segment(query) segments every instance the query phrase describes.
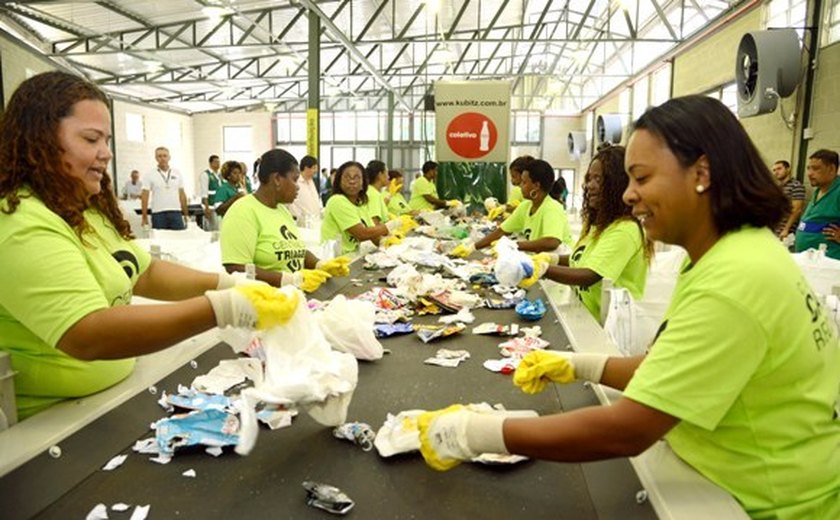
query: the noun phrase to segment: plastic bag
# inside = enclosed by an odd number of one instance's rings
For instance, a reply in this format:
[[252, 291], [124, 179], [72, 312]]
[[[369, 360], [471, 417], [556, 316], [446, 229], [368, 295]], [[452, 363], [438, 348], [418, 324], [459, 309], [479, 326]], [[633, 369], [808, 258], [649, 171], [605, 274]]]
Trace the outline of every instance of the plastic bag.
[[375, 360], [383, 357], [383, 347], [376, 337], [374, 331], [375, 314], [376, 310], [372, 303], [356, 300], [348, 300], [342, 295], [337, 295], [317, 317], [322, 333], [332, 347], [337, 351], [350, 353], [358, 359], [367, 360]]
[[[358, 379], [358, 367], [355, 358], [349, 354], [333, 351], [307, 305], [300, 305], [286, 324], [263, 331], [260, 336], [266, 355], [264, 372], [256, 376], [254, 388], [245, 389], [238, 404], [241, 414], [242, 427], [236, 450], [238, 454], [247, 455], [255, 444], [258, 432], [256, 406], [260, 401], [291, 407], [295, 406], [304, 408], [315, 421], [327, 426], [335, 426], [346, 422], [347, 410]], [[295, 288], [283, 287], [283, 291], [300, 291]], [[305, 301], [303, 294], [298, 297]]]
[[500, 284], [508, 286], [516, 286], [524, 279], [530, 277], [533, 273], [534, 268], [531, 257], [519, 250], [516, 242], [506, 237], [502, 237], [497, 243], [495, 247], [497, 254], [497, 259], [494, 268], [494, 273]]

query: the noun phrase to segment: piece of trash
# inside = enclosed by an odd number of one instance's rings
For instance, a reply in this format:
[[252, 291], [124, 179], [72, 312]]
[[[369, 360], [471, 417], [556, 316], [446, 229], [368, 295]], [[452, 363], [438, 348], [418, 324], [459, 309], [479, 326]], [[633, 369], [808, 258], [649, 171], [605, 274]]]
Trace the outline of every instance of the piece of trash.
[[549, 346], [549, 342], [540, 338], [530, 337], [517, 337], [499, 344], [501, 354], [506, 357], [522, 358], [533, 350], [542, 350]]
[[538, 325], [531, 327], [525, 327], [521, 328], [521, 332], [523, 333], [525, 337], [540, 337], [542, 333], [541, 327]]
[[487, 360], [483, 363], [483, 367], [493, 372], [500, 373], [504, 375], [508, 375], [514, 373], [519, 364], [520, 359], [510, 358], [508, 359], [498, 359], [500, 360], [493, 359]]
[[472, 459], [470, 461], [487, 465], [506, 465], [515, 464], [529, 459], [528, 457], [512, 454], [504, 454], [484, 453]]
[[442, 323], [449, 324], [458, 322], [463, 323], [471, 323], [475, 321], [475, 317], [468, 308], [465, 307], [461, 309], [455, 314], [441, 317], [437, 320]]
[[156, 440], [153, 436], [149, 438], [143, 439], [135, 441], [133, 448], [132, 447], [133, 451], [143, 454], [158, 454], [159, 452], [158, 446]]
[[225, 391], [236, 385], [243, 383], [247, 379], [253, 379], [258, 376], [262, 369], [262, 365], [259, 359], [249, 358], [238, 358], [230, 360], [223, 360], [206, 374], [198, 376], [192, 381], [191, 387], [201, 392], [213, 394], [223, 395]]
[[128, 456], [127, 454], [121, 454], [123, 455], [118, 455], [110, 459], [102, 468], [103, 471], [111, 471], [119, 467], [124, 463]]
[[161, 455], [172, 456], [176, 448], [186, 446], [201, 444], [209, 446], [217, 446], [236, 445], [239, 439], [240, 422], [237, 416], [218, 410], [202, 410], [173, 416], [159, 420], [155, 424], [157, 442]]
[[146, 505], [144, 506], [136, 506], [131, 515], [130, 520], [145, 520], [149, 513], [150, 505]]
[[215, 457], [218, 457], [222, 455], [223, 451], [222, 447], [216, 446], [210, 446], [205, 449], [206, 453]]
[[523, 300], [516, 305], [515, 309], [518, 315], [523, 319], [530, 321], [535, 321], [541, 319], [546, 312], [546, 308], [542, 299], [539, 298], [533, 301]]
[[196, 360], [191, 360], [190, 363], [191, 368], [196, 369], [198, 368], [198, 364]]
[[57, 458], [61, 457], [62, 453], [60, 446], [56, 445], [50, 447], [48, 451], [49, 455], [53, 458]]
[[286, 427], [291, 426], [293, 417], [297, 416], [297, 410], [275, 409], [264, 409], [256, 413], [258, 421], [259, 421], [268, 426], [271, 430], [275, 430]]
[[190, 478], [194, 478], [196, 477], [196, 473], [194, 469], [189, 469], [183, 472], [182, 471], [182, 476]]
[[370, 451], [374, 445], [375, 433], [368, 424], [359, 422], [349, 422], [341, 425], [333, 429], [333, 434], [336, 438], [349, 440], [360, 446], [365, 451]]
[[378, 453], [382, 457], [388, 457], [398, 454], [420, 450], [419, 432], [416, 419], [426, 410], [413, 409], [401, 412], [395, 415], [388, 412], [385, 422], [376, 434], [374, 443]]
[[109, 518], [107, 512], [107, 506], [103, 503], [98, 503], [87, 515], [85, 520], [105, 520]]
[[439, 349], [434, 357], [424, 360], [424, 363], [434, 365], [445, 367], [454, 368], [470, 357], [470, 353], [465, 350], [459, 350]]
[[153, 385], [148, 388], [148, 392], [153, 395], [156, 395], [157, 393], [157, 387]]
[[326, 484], [309, 481], [304, 481], [302, 484], [307, 491], [306, 504], [321, 509], [333, 514], [345, 515], [354, 507], [355, 503], [342, 491], [336, 487]]
[[382, 338], [394, 335], [398, 335], [410, 333], [414, 331], [414, 327], [411, 323], [398, 322], [394, 323], [376, 323], [374, 326], [374, 333], [377, 338]]
[[503, 325], [501, 324], [490, 322], [485, 322], [471, 329], [473, 334], [509, 335], [513, 336], [517, 335], [520, 330], [518, 324]]
[[127, 511], [131, 506], [129, 504], [121, 503], [116, 503], [111, 506], [112, 511], [121, 512]]
[[458, 323], [453, 325], [443, 326], [438, 326], [424, 325], [416, 326], [418, 336], [424, 343], [428, 343], [432, 340], [456, 334], [462, 331], [466, 328], [464, 324]]

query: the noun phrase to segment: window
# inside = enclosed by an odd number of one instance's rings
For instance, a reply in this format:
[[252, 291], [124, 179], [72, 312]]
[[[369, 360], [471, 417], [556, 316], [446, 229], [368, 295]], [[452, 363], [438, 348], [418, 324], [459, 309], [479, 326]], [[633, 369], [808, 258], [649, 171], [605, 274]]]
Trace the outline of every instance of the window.
[[291, 114], [290, 121], [290, 141], [295, 142], [306, 142], [307, 138], [307, 123], [306, 114], [303, 112], [299, 112]]
[[513, 132], [513, 141], [517, 143], [539, 143], [541, 136], [541, 116], [539, 112], [514, 111], [512, 114]]
[[126, 132], [126, 139], [131, 142], [137, 142], [141, 143], [145, 142], [144, 119], [141, 114], [126, 112], [125, 116]]
[[801, 40], [804, 35], [804, 30], [807, 4], [806, 0], [772, 0], [767, 4], [766, 13], [766, 28], [778, 28], [791, 27], [796, 29]]
[[225, 161], [229, 160], [233, 160], [246, 163], [246, 165], [250, 165], [254, 161], [253, 152], [253, 130], [251, 126], [223, 126], [223, 157]]
[[645, 76], [635, 83], [633, 87], [632, 114], [631, 118], [634, 122], [641, 116], [648, 107], [649, 91], [648, 93], [650, 83], [649, 76]]
[[823, 45], [827, 45], [835, 42], [840, 41], [840, 0], [831, 0], [827, 4], [827, 14], [824, 18], [826, 21], [826, 26], [823, 39]]
[[704, 93], [707, 97], [712, 97], [720, 101], [725, 105], [737, 116], [737, 85], [733, 82], [721, 86]]
[[288, 114], [276, 114], [276, 140], [278, 144], [282, 144], [291, 142], [290, 115]]
[[652, 74], [652, 85], [650, 90], [651, 96], [650, 102], [651, 106], [657, 106], [664, 103], [670, 99], [671, 95], [671, 65], [670, 63]]

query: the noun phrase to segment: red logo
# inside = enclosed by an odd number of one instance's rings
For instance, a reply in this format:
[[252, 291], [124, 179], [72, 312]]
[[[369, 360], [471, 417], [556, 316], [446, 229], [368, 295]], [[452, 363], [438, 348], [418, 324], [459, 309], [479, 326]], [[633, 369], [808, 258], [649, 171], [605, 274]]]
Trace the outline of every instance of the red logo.
[[482, 157], [494, 149], [498, 136], [497, 130], [493, 122], [485, 115], [472, 112], [468, 112], [459, 115], [450, 122], [446, 130], [446, 141], [451, 150], [456, 154], [464, 158], [473, 159]]

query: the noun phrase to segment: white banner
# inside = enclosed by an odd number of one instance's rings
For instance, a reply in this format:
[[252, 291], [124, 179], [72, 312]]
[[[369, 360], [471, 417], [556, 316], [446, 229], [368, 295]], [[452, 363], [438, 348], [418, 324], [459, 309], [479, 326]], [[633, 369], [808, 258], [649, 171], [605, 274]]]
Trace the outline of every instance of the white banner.
[[511, 84], [509, 81], [439, 81], [435, 83], [436, 147], [436, 160], [451, 162], [508, 162], [510, 138], [509, 140]]

